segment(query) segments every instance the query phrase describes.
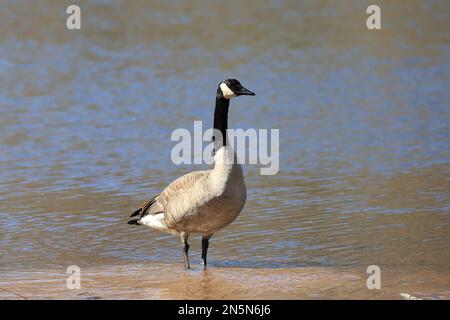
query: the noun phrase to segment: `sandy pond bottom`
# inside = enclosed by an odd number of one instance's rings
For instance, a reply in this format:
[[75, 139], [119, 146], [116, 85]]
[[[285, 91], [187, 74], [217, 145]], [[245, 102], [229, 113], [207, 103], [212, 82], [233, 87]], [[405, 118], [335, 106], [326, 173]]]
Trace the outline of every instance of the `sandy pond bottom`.
[[399, 293], [407, 293], [422, 299], [450, 299], [450, 280], [448, 272], [443, 271], [409, 272], [408, 270], [382, 269], [382, 277], [381, 290], [368, 290], [366, 286], [367, 276], [364, 268], [350, 268], [306, 267], [277, 269], [212, 267], [204, 272], [199, 265], [186, 273], [180, 265], [146, 263], [140, 264], [113, 265], [87, 268], [82, 269], [81, 289], [71, 290], [66, 288], [67, 276], [64, 269], [58, 270], [40, 270], [2, 271], [0, 283], [0, 299], [402, 299]]

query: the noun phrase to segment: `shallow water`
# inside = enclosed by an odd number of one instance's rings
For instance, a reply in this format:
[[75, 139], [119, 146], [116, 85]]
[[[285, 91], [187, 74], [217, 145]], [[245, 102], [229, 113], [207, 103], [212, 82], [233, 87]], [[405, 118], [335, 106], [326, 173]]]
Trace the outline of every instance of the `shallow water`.
[[[0, 298], [19, 297], [14, 292], [29, 298], [328, 298], [398, 298], [401, 291], [426, 298], [450, 298], [450, 212], [449, 197], [450, 49], [447, 23], [450, 7], [447, 1], [381, 1], [383, 31], [368, 31], [365, 27], [365, 2], [356, 0], [338, 8], [334, 1], [251, 1], [245, 6], [215, 0], [196, 4], [183, 1], [95, 1], [83, 4], [82, 32], [65, 30], [65, 2], [42, 1], [31, 9], [31, 1], [1, 1], [0, 17]], [[280, 172], [274, 176], [260, 176], [258, 166], [244, 166], [249, 199], [239, 219], [211, 239], [210, 270], [184, 273], [179, 243], [176, 237], [126, 225], [128, 214], [176, 177], [205, 166], [175, 166], [170, 160], [172, 130], [179, 128], [193, 129], [193, 120], [204, 120], [204, 127], [211, 125], [215, 91], [218, 81], [233, 76], [257, 93], [256, 97], [233, 99], [230, 114], [230, 128], [280, 128]], [[66, 266], [78, 264], [87, 280], [80, 293], [65, 290]], [[369, 291], [365, 286], [368, 265], [379, 265], [382, 271], [382, 290]], [[194, 265], [200, 261], [200, 238], [191, 238], [191, 258]], [[44, 282], [45, 290], [35, 284]]]

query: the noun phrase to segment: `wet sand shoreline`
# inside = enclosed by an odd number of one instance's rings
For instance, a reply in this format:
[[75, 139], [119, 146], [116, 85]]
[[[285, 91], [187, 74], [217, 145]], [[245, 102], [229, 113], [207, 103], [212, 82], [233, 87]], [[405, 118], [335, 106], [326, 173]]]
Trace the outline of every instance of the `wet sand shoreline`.
[[450, 278], [445, 270], [438, 269], [420, 273], [401, 268], [383, 268], [381, 290], [370, 290], [366, 288], [367, 275], [364, 268], [309, 267], [272, 269], [258, 268], [215, 267], [204, 271], [199, 265], [186, 272], [177, 264], [135, 263], [129, 264], [82, 268], [81, 288], [72, 290], [66, 288], [67, 275], [64, 269], [47, 271], [43, 270], [26, 270], [3, 271], [0, 283], [0, 299], [178, 299], [261, 299], [265, 300], [280, 299], [402, 299], [400, 293], [407, 293], [421, 299], [450, 299]]

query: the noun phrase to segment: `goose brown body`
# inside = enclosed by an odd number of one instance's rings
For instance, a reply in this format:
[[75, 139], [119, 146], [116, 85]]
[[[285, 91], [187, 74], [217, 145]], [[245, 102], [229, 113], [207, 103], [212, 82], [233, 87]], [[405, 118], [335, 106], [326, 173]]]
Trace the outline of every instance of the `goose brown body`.
[[[247, 193], [242, 169], [239, 164], [226, 164], [216, 160], [215, 168], [211, 170], [191, 172], [179, 178], [166, 187], [159, 195], [155, 197], [154, 201], [141, 218], [141, 223], [160, 230], [179, 234], [183, 233], [188, 234], [195, 233], [209, 236], [233, 222], [244, 207]], [[227, 147], [223, 147], [217, 154], [215, 158], [226, 157], [225, 153], [232, 153]], [[164, 214], [163, 218], [158, 225], [154, 226], [154, 219], [157, 214]]]

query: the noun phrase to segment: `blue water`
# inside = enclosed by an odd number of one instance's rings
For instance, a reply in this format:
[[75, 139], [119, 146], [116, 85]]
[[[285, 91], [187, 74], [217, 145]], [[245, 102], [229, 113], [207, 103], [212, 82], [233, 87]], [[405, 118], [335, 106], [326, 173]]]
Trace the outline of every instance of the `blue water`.
[[[336, 9], [331, 1], [315, 2], [276, 1], [254, 10], [231, 8], [224, 16], [229, 18], [222, 29], [212, 24], [220, 1], [188, 11], [186, 2], [149, 5], [127, 4], [120, 1], [95, 1], [85, 7], [90, 14], [83, 31], [75, 34], [59, 28], [52, 15], [46, 16], [44, 8], [62, 18], [64, 11], [57, 11], [57, 2], [48, 1], [35, 16], [0, 34], [0, 234], [0, 265], [6, 267], [104, 263], [110, 259], [121, 261], [180, 261], [178, 238], [125, 225], [128, 214], [178, 176], [207, 166], [174, 165], [170, 160], [172, 130], [179, 128], [192, 129], [194, 120], [203, 120], [204, 129], [212, 124], [215, 91], [219, 81], [232, 76], [257, 93], [255, 97], [234, 99], [230, 109], [230, 126], [236, 128], [280, 128], [280, 172], [274, 176], [260, 176], [258, 166], [245, 165], [249, 199], [239, 220], [212, 239], [211, 263], [218, 265], [276, 267], [364, 265], [372, 263], [449, 267], [449, 191], [450, 55], [448, 28], [444, 28], [447, 2], [435, 1], [424, 7], [420, 1], [408, 2], [417, 12], [406, 17], [401, 12], [406, 3], [387, 5], [396, 19], [387, 19], [383, 33], [368, 32], [356, 13], [365, 12], [362, 4]], [[26, 4], [8, 1], [1, 5], [17, 14]], [[194, 257], [198, 256], [199, 243], [193, 241]], [[427, 9], [439, 13], [430, 22]], [[46, 28], [33, 28], [44, 21]], [[261, 16], [264, 22], [254, 23]]]

